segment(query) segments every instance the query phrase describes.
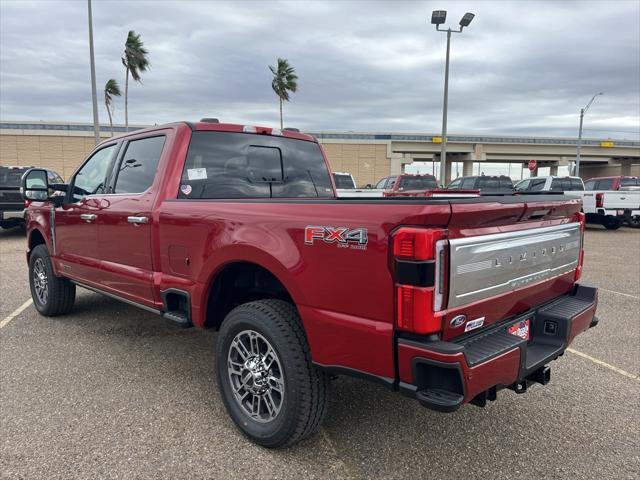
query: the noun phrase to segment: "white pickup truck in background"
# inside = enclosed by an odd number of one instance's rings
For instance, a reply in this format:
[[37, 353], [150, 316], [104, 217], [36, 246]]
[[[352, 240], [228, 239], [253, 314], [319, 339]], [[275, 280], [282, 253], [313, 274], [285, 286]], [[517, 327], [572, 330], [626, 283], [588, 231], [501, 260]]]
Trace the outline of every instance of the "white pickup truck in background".
[[336, 186], [336, 192], [338, 197], [382, 197], [384, 191], [383, 189], [361, 188], [357, 188], [355, 181], [351, 173], [345, 172], [333, 172], [334, 181]]
[[623, 189], [615, 191], [598, 191], [594, 190], [578, 191], [574, 191], [569, 194], [579, 196], [583, 199], [583, 211], [586, 215], [586, 219], [587, 223], [594, 223], [603, 225], [606, 229], [615, 230], [626, 223], [633, 227], [640, 227], [640, 189], [631, 188], [629, 190]]

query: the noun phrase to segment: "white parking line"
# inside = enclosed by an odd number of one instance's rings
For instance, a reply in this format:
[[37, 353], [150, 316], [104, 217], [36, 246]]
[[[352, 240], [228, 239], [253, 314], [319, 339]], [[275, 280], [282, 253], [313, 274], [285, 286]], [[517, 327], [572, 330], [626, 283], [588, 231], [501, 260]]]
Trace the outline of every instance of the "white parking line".
[[619, 374], [632, 379], [640, 382], [640, 377], [614, 366], [600, 360], [589, 355], [570, 348], [565, 349], [569, 352], [584, 358], [594, 363], [609, 369]]
[[12, 320], [32, 304], [32, 300], [30, 299], [29, 299], [19, 307], [1, 321], [0, 322], [0, 329], [4, 328]]
[[599, 287], [600, 292], [601, 291], [604, 291], [609, 293], [613, 293], [615, 294], [624, 296], [636, 299], [640, 299], [640, 296], [619, 292]]

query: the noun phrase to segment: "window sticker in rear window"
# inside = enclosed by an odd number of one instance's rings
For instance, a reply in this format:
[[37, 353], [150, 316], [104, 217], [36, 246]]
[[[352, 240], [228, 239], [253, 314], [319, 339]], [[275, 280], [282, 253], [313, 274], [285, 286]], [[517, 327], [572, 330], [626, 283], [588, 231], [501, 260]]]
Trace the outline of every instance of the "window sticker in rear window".
[[202, 180], [207, 179], [207, 173], [206, 168], [189, 168], [191, 169], [187, 169], [187, 175], [189, 180]]

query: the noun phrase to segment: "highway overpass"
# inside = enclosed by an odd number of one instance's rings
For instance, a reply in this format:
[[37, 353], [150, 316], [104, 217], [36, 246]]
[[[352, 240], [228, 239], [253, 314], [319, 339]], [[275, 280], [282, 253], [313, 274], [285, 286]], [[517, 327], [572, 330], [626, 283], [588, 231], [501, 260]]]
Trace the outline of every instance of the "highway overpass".
[[[359, 185], [372, 184], [383, 177], [403, 172], [406, 165], [416, 162], [439, 162], [442, 138], [437, 134], [411, 133], [367, 133], [318, 131], [313, 133], [323, 145], [334, 171], [351, 171]], [[68, 178], [94, 145], [92, 123], [50, 122], [0, 121], [0, 164], [16, 164], [50, 167]], [[549, 167], [552, 174], [561, 166], [567, 166], [576, 160], [576, 138], [485, 135], [452, 135], [448, 136], [448, 162], [463, 162], [462, 174], [471, 174], [474, 163], [518, 163], [525, 166], [530, 160], [536, 160], [539, 167]], [[640, 175], [640, 140], [583, 139], [581, 177], [586, 178], [603, 175]], [[103, 125], [100, 130], [105, 138], [110, 135], [109, 125]], [[113, 129], [117, 135], [125, 131], [123, 125], [116, 125]], [[143, 128], [143, 125], [134, 125], [132, 129]]]

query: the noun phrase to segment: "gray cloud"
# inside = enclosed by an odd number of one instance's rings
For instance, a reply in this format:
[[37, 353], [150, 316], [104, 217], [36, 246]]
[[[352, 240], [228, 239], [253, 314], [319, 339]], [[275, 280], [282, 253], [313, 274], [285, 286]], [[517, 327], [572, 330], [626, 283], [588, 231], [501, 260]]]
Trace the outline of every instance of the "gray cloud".
[[[133, 85], [130, 94], [130, 122], [145, 124], [213, 116], [232, 122], [275, 125], [279, 117], [267, 67], [280, 56], [290, 59], [300, 76], [300, 90], [285, 107], [285, 123], [310, 130], [397, 131], [436, 132], [440, 129], [445, 39], [428, 22], [431, 10], [446, 7], [453, 25], [466, 10], [478, 15], [469, 28], [452, 39], [449, 131], [454, 132], [559, 135], [575, 135], [579, 110], [597, 90], [605, 92], [588, 114], [586, 137], [636, 138], [640, 137], [640, 5], [637, 1], [577, 2], [423, 2], [343, 1], [314, 2], [128, 1], [94, 0], [94, 30], [99, 91], [109, 77], [124, 83], [124, 72], [119, 59], [128, 29], [139, 31], [151, 53], [152, 69], [143, 77], [144, 85]], [[0, 0], [0, 118], [10, 120], [46, 120], [91, 121], [86, 2], [22, 1]], [[123, 103], [117, 103], [115, 121], [123, 122]], [[102, 122], [107, 114], [101, 106]]]

